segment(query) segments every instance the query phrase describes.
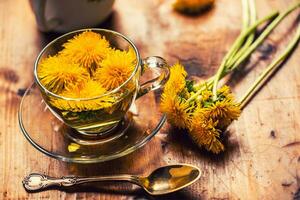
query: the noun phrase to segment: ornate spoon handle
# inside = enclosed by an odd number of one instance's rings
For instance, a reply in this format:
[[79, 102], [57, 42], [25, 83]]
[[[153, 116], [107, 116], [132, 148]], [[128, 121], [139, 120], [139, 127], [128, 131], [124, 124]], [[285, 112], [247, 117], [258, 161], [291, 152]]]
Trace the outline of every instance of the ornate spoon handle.
[[30, 191], [34, 191], [44, 189], [50, 186], [60, 186], [67, 187], [84, 183], [92, 182], [107, 181], [127, 181], [141, 186], [141, 182], [139, 177], [132, 175], [122, 175], [112, 176], [86, 177], [66, 176], [59, 178], [50, 177], [42, 174], [37, 173], [33, 173], [24, 178], [22, 182], [24, 187], [28, 190]]

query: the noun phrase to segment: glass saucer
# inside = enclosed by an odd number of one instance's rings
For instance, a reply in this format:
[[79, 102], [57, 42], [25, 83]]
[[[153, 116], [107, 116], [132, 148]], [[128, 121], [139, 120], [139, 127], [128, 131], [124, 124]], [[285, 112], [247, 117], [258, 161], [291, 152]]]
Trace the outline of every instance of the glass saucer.
[[83, 163], [94, 163], [106, 161], [118, 158], [126, 155], [136, 150], [146, 144], [160, 129], [166, 120], [165, 116], [157, 108], [155, 99], [160, 91], [151, 92], [135, 101], [125, 118], [128, 118], [122, 123], [129, 123], [127, 131], [117, 137], [112, 136], [112, 137], [102, 141], [86, 144], [73, 138], [72, 135], [76, 131], [67, 126], [55, 117], [44, 102], [37, 86], [34, 84], [28, 88], [22, 99], [19, 110], [18, 115], [19, 124], [22, 132], [27, 139], [36, 149], [49, 156], [66, 162]]

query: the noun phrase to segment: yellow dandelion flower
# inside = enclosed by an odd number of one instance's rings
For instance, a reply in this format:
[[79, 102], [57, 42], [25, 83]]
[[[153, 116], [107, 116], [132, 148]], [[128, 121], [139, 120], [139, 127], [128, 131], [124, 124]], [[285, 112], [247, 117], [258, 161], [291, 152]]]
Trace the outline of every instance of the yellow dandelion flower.
[[[167, 82], [164, 87], [164, 91], [161, 97], [160, 109], [167, 115], [168, 121], [174, 125], [179, 128], [185, 128], [189, 129], [193, 112], [195, 105], [186, 103], [184, 98], [189, 98], [190, 94], [187, 90], [186, 85], [186, 79], [187, 73], [182, 65], [177, 63], [170, 68], [170, 76]], [[180, 97], [178, 96], [180, 93]]]
[[202, 96], [201, 100], [205, 102], [205, 101], [209, 101], [213, 96], [213, 92], [210, 90], [206, 90], [208, 89], [204, 90], [201, 92], [201, 98]]
[[91, 98], [99, 96], [105, 93], [106, 92], [105, 88], [103, 88], [100, 84], [95, 81], [91, 80], [90, 80], [84, 84], [82, 88], [71, 90], [73, 91], [65, 91], [64, 93], [60, 94], [65, 97], [72, 98]]
[[136, 56], [133, 50], [129, 48], [129, 51], [123, 51], [117, 50], [113, 51], [104, 59], [100, 63], [100, 69], [99, 67], [94, 75], [94, 79], [99, 82], [102, 86], [108, 90], [111, 90], [118, 87], [119, 86], [127, 80], [133, 72], [135, 66], [137, 61], [136, 60]]
[[52, 56], [54, 57], [49, 57], [41, 61], [41, 62], [38, 68], [37, 74], [40, 81], [42, 85], [46, 87], [49, 90], [55, 93], [59, 93], [65, 90], [71, 90], [80, 86], [89, 79], [89, 74], [86, 70], [82, 68], [77, 64], [71, 63], [66, 59], [60, 56]]
[[210, 114], [211, 116], [211, 117], [218, 120], [219, 122], [218, 127], [223, 128], [227, 127], [232, 121], [238, 119], [241, 113], [241, 110], [238, 104], [233, 102], [231, 99], [225, 99], [222, 101], [218, 101], [210, 107], [206, 108], [209, 116]]
[[215, 0], [176, 0], [174, 4], [173, 5], [174, 9], [181, 12], [189, 13], [193, 14], [208, 8], [213, 5], [214, 1]]
[[72, 91], [64, 91], [61, 95], [61, 96], [69, 98], [73, 98], [75, 100], [53, 99], [50, 101], [51, 105], [61, 110], [76, 112], [87, 111], [98, 110], [103, 108], [107, 108], [113, 105], [114, 101], [115, 101], [113, 96], [107, 95], [97, 98], [89, 100], [77, 100], [80, 98], [90, 98], [97, 97], [104, 94], [106, 91], [100, 84], [95, 81], [89, 80], [83, 87], [79, 89], [76, 89]]
[[190, 127], [192, 117], [193, 113], [192, 111], [194, 108], [194, 106], [190, 105], [182, 100], [178, 96], [165, 93], [163, 93], [161, 99], [160, 108], [163, 113], [165, 113], [169, 122], [179, 128], [185, 128], [189, 129]]
[[223, 145], [219, 140], [220, 135], [220, 131], [216, 128], [218, 122], [206, 117], [204, 110], [201, 108], [197, 108], [191, 123], [191, 127], [192, 127], [189, 133], [189, 134], [193, 140], [197, 145], [201, 147], [202, 146], [207, 150], [217, 154], [218, 153], [224, 150], [224, 146]]
[[218, 89], [217, 94], [219, 97], [220, 95], [225, 96], [232, 95], [231, 91], [229, 86], [226, 85], [222, 86], [222, 87]]
[[97, 67], [97, 64], [104, 58], [105, 58], [110, 51], [110, 45], [108, 41], [103, 37], [99, 34], [94, 32], [89, 31], [85, 31], [71, 39], [67, 42], [63, 44], [64, 49], [60, 52], [61, 55], [66, 57], [70, 59], [71, 61], [81, 65], [87, 69], [88, 69], [90, 73], [94, 72]]
[[224, 128], [228, 126], [234, 120], [238, 119], [241, 113], [241, 110], [239, 104], [235, 102], [233, 94], [230, 92], [230, 88], [228, 86], [224, 86], [218, 90], [218, 100], [215, 102], [210, 104], [205, 108], [204, 109], [206, 113], [206, 115], [213, 119], [214, 120], [219, 122], [218, 127], [223, 129]]
[[185, 79], [187, 75], [187, 73], [184, 68], [180, 63], [177, 63], [171, 67], [170, 68], [170, 76], [167, 82], [164, 87], [164, 92], [167, 93], [169, 92], [177, 94], [182, 91], [185, 87], [186, 85], [186, 81]]

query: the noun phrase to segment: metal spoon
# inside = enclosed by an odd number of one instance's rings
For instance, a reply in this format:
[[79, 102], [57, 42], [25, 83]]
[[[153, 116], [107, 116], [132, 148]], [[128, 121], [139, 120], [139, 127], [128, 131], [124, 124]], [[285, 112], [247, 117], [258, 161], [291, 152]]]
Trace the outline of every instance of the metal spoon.
[[28, 191], [32, 191], [41, 190], [50, 186], [60, 186], [67, 187], [79, 184], [91, 182], [110, 181], [127, 181], [140, 186], [147, 192], [152, 195], [159, 195], [171, 193], [181, 189], [188, 186], [196, 181], [201, 175], [201, 171], [196, 167], [191, 165], [183, 164], [178, 164], [174, 165], [169, 165], [161, 167], [155, 170], [147, 177], [138, 176], [134, 175], [124, 175], [104, 176], [86, 177], [66, 176], [61, 178], [57, 178], [51, 177], [41, 174], [33, 173], [26, 177], [22, 182], [24, 186]]

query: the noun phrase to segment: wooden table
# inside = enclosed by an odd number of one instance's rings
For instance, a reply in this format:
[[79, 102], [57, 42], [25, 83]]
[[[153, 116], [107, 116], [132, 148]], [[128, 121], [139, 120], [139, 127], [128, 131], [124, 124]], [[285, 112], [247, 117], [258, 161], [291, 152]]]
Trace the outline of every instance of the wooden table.
[[[157, 199], [292, 199], [297, 191], [299, 200], [300, 171], [300, 48], [296, 49], [293, 55], [265, 86], [244, 110], [239, 120], [233, 123], [229, 129], [229, 137], [226, 151], [222, 155], [214, 156], [194, 146], [185, 134], [165, 124], [160, 133], [141, 149], [123, 158], [104, 163], [88, 165], [69, 164], [47, 157], [32, 147], [20, 132], [17, 120], [17, 111], [22, 95], [33, 79], [32, 74], [33, 64], [38, 53], [54, 36], [42, 34], [37, 30], [35, 20], [27, 1], [22, 0], [8, 1], [1, 0], [0, 5], [0, 120], [0, 199], [155, 199], [130, 184], [95, 184], [64, 191], [49, 191], [33, 194], [26, 193], [22, 186], [21, 181], [25, 175], [31, 172], [42, 172], [56, 177], [67, 174], [94, 175], [121, 173], [131, 173], [144, 174], [161, 165], [168, 163], [189, 163], [199, 166], [203, 171], [203, 175], [198, 182], [187, 188], [171, 195], [163, 196]], [[161, 55], [171, 63], [180, 60], [192, 76], [206, 78], [215, 72], [224, 55], [240, 31], [241, 25], [241, 7], [240, 0], [217, 0], [216, 6], [212, 10], [201, 15], [192, 17], [179, 14], [173, 11], [169, 0], [142, 1], [136, 0], [117, 0], [111, 17], [102, 27], [116, 30], [130, 37], [137, 45], [143, 56]], [[297, 24], [296, 19], [299, 14], [299, 9], [284, 21], [252, 56], [245, 70], [241, 70], [234, 74], [230, 84], [239, 97], [246, 90], [264, 68], [286, 45], [291, 38]], [[258, 16], [262, 17], [274, 9], [284, 10], [292, 0], [263, 0], [257, 1]]]

